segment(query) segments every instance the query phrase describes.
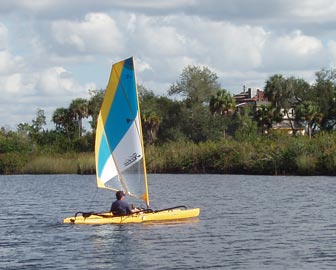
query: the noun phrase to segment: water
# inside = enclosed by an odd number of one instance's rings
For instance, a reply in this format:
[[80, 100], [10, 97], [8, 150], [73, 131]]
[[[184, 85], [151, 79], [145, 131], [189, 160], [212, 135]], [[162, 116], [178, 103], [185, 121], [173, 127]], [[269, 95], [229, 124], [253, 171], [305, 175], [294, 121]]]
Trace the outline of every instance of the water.
[[201, 214], [198, 219], [186, 222], [159, 224], [101, 225], [94, 226], [62, 224], [62, 218], [73, 215], [77, 211], [108, 210], [115, 194], [105, 190], [95, 189], [95, 176], [59, 175], [38, 176], [24, 175], [22, 176], [0, 176], [0, 269], [306, 269], [336, 269], [336, 192], [335, 177], [278, 177], [256, 176], [186, 175], [149, 175], [151, 194], [151, 207], [155, 209], [179, 205], [201, 208]]

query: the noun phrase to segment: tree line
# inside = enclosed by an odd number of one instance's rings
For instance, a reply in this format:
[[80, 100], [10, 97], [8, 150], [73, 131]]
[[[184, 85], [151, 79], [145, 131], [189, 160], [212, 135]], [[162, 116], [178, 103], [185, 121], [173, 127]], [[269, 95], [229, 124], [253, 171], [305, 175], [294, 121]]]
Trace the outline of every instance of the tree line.
[[[282, 75], [276, 73], [265, 82], [264, 93], [270, 103], [259, 106], [255, 103], [251, 103], [247, 106], [236, 106], [235, 100], [228, 90], [222, 88], [219, 84], [217, 75], [205, 67], [189, 67], [183, 70], [179, 80], [171, 86], [168, 92], [168, 97], [156, 97], [153, 92], [142, 88], [140, 97], [143, 114], [143, 121], [146, 133], [146, 142], [151, 144], [156, 143], [160, 144], [170, 141], [185, 140], [197, 143], [212, 140], [218, 140], [226, 136], [236, 138], [261, 136], [272, 131], [273, 124], [288, 120], [294, 136], [298, 127], [305, 128], [310, 139], [314, 133], [324, 131], [334, 131], [336, 123], [336, 71], [332, 69], [322, 69], [316, 73], [316, 81], [311, 84], [300, 78], [290, 77], [286, 78]], [[173, 100], [169, 97], [179, 94], [180, 100]]]
[[[252, 103], [248, 106], [236, 106], [234, 96], [226, 89], [222, 88], [218, 80], [218, 76], [207, 67], [195, 66], [188, 66], [181, 72], [179, 79], [168, 88], [166, 97], [155, 95], [153, 91], [139, 84], [138, 88], [145, 145], [160, 146], [173, 142], [190, 142], [195, 144], [226, 139], [232, 139], [238, 141], [266, 136], [272, 132], [272, 126], [286, 119], [290, 122], [294, 136], [296, 127], [301, 126], [306, 127], [310, 139], [315, 133], [334, 131], [336, 123], [336, 71], [332, 69], [322, 69], [316, 73], [316, 79], [314, 83], [309, 83], [303, 79], [292, 77], [287, 78], [280, 74], [276, 74], [268, 78], [263, 89], [269, 103], [258, 107]], [[79, 152], [92, 152], [94, 148], [94, 142], [95, 130], [98, 116], [105, 90], [89, 90], [89, 99], [77, 98], [72, 100], [67, 108], [62, 107], [55, 109], [51, 120], [55, 126], [52, 130], [45, 129], [46, 119], [43, 109], [37, 109], [36, 117], [29, 123], [19, 123], [16, 131], [9, 131], [4, 128], [0, 129], [0, 165], [5, 153], [16, 153], [23, 152], [34, 153], [39, 152], [52, 153]], [[84, 130], [83, 119], [87, 119], [89, 130]]]

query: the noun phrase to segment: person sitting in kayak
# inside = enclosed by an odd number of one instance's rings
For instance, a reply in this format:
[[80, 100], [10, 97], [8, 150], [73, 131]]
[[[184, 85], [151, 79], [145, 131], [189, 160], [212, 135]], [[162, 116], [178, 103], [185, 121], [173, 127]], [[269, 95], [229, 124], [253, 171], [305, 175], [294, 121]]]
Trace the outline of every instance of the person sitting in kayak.
[[112, 203], [110, 212], [114, 213], [112, 214], [118, 216], [131, 214], [140, 211], [137, 209], [132, 209], [130, 205], [124, 200], [125, 198], [125, 193], [122, 191], [117, 191], [116, 194], [116, 198], [117, 200]]

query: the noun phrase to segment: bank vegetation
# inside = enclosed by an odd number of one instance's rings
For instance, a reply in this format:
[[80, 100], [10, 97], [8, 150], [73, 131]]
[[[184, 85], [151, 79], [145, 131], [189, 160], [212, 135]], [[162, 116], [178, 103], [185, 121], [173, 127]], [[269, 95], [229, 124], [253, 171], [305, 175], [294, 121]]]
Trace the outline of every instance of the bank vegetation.
[[[179, 79], [171, 85], [167, 92], [167, 96], [159, 96], [142, 86], [138, 85], [148, 173], [191, 173], [297, 175], [336, 175], [336, 74], [335, 70], [323, 70], [316, 72], [316, 83], [310, 84], [300, 78], [290, 77], [286, 78], [278, 73], [268, 78], [263, 89], [269, 104], [258, 106], [252, 103], [247, 106], [237, 106], [234, 97], [218, 83], [218, 76], [206, 67], [188, 66], [182, 72]], [[38, 108], [36, 116], [31, 123], [19, 123], [16, 131], [0, 128], [0, 174], [95, 174], [94, 147], [95, 129], [100, 106], [104, 95], [104, 90], [90, 90], [88, 99], [79, 98], [72, 100], [67, 108], [57, 108], [50, 119], [55, 128], [49, 130], [45, 128], [47, 120], [42, 109]], [[290, 130], [273, 129], [285, 120], [290, 122]], [[305, 135], [298, 135], [296, 127], [306, 131]], [[88, 125], [83, 124], [85, 119]]]

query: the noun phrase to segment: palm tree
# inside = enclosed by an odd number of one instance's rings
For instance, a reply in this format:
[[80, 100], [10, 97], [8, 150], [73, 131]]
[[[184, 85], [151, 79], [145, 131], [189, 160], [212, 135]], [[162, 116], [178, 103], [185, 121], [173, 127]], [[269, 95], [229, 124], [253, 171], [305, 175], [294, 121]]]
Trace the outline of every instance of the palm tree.
[[69, 142], [70, 140], [70, 127], [72, 123], [72, 118], [71, 118], [69, 109], [63, 108], [57, 108], [54, 112], [52, 116], [52, 120], [56, 126], [56, 130], [60, 130], [64, 131], [67, 135]]
[[90, 90], [89, 92], [91, 97], [90, 98], [88, 102], [88, 115], [91, 116], [92, 120], [91, 122], [90, 120], [90, 124], [93, 131], [96, 129], [97, 122], [100, 109], [104, 97], [105, 91], [106, 90]]
[[268, 130], [272, 128], [273, 121], [274, 122], [281, 122], [282, 118], [282, 113], [281, 115], [280, 110], [270, 105], [263, 105], [259, 107], [258, 107], [255, 113], [255, 120], [257, 121], [259, 128], [261, 128], [262, 133], [267, 133]]
[[278, 74], [271, 76], [267, 82], [266, 83], [264, 90], [265, 95], [270, 102], [271, 102], [274, 107], [282, 108], [283, 110], [284, 106], [284, 102], [285, 103], [288, 96], [287, 89], [286, 85], [287, 87], [286, 79], [281, 75]]
[[146, 132], [148, 136], [148, 140], [149, 144], [153, 144], [155, 141], [157, 137], [157, 133], [159, 129], [161, 121], [160, 117], [154, 112], [150, 112], [152, 113], [143, 113], [143, 123], [144, 129]]
[[82, 135], [82, 129], [83, 131], [82, 124], [82, 119], [88, 117], [88, 102], [86, 99], [80, 98], [76, 98], [78, 99], [74, 99], [71, 103], [69, 109], [78, 125], [78, 137], [80, 138]]
[[[212, 96], [211, 95], [209, 106], [211, 114], [214, 116], [217, 114], [221, 116], [226, 118], [231, 115], [235, 108], [235, 101], [233, 97], [224, 89], [220, 89], [222, 90], [218, 90], [216, 94]], [[224, 138], [226, 132], [227, 126], [227, 122], [224, 127]]]
[[224, 89], [220, 90], [218, 90], [216, 94], [212, 96], [211, 96], [209, 105], [211, 114], [213, 115], [218, 114], [222, 116], [229, 115], [234, 111], [235, 107], [235, 101], [233, 97]]
[[323, 119], [323, 115], [320, 111], [320, 109], [316, 102], [310, 101], [304, 101], [299, 105], [297, 106], [295, 114], [297, 120], [302, 121], [302, 120], [307, 122], [309, 139], [310, 138], [311, 140], [312, 135], [313, 125], [318, 123]]

